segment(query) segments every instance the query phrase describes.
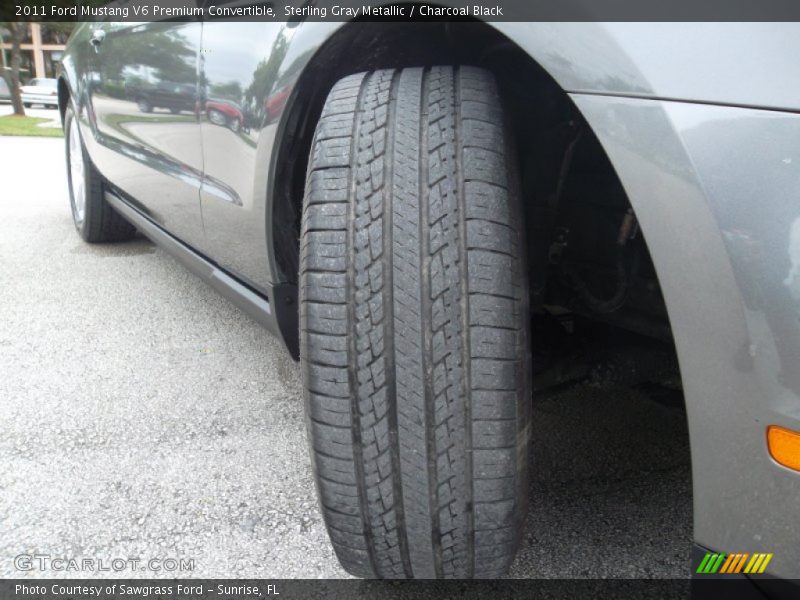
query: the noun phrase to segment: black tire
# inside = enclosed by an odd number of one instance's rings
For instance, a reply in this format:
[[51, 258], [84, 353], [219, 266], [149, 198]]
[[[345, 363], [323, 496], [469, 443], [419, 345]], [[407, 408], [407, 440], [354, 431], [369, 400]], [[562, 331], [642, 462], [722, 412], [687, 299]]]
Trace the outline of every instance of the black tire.
[[302, 223], [300, 277], [301, 359], [312, 460], [322, 512], [337, 556], [345, 569], [356, 576], [396, 578], [488, 578], [502, 575], [512, 562], [522, 531], [527, 505], [528, 442], [530, 411], [528, 304], [522, 220], [517, 195], [517, 177], [505, 135], [500, 99], [492, 75], [478, 68], [435, 67], [379, 71], [349, 76], [337, 83], [327, 98], [311, 149]]
[[30, 103], [24, 103], [24, 107], [27, 108], [31, 108], [32, 106], [32, 104]]
[[85, 241], [91, 243], [124, 241], [132, 238], [136, 229], [114, 210], [105, 199], [103, 179], [91, 162], [80, 134], [80, 128], [76, 130], [80, 144], [80, 151], [83, 158], [83, 184], [86, 197], [82, 215], [78, 211], [76, 199], [76, 188], [81, 187], [74, 184], [70, 151], [70, 142], [72, 130], [76, 125], [73, 106], [69, 104], [66, 111], [64, 124], [65, 138], [65, 148], [69, 194], [73, 221], [78, 232]]
[[147, 113], [151, 113], [153, 110], [153, 106], [150, 101], [146, 98], [139, 98], [137, 101], [137, 106], [140, 112]]

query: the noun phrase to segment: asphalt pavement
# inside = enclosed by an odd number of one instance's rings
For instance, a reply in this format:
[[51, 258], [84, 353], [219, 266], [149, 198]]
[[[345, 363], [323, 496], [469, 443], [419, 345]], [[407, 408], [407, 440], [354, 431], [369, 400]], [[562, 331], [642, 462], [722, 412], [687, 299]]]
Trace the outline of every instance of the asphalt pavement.
[[[86, 245], [74, 231], [68, 206], [62, 139], [0, 137], [0, 577], [114, 576], [96, 569], [116, 558], [194, 560], [193, 570], [122, 570], [118, 576], [332, 578], [346, 576], [333, 555], [317, 506], [306, 442], [299, 369], [273, 337], [144, 238], [117, 245]], [[687, 577], [689, 572], [692, 508], [688, 441], [683, 410], [658, 404], [637, 390], [579, 385], [534, 401], [530, 511], [522, 547], [510, 575], [514, 577]], [[95, 571], [17, 570], [15, 556], [32, 555], [95, 560]]]

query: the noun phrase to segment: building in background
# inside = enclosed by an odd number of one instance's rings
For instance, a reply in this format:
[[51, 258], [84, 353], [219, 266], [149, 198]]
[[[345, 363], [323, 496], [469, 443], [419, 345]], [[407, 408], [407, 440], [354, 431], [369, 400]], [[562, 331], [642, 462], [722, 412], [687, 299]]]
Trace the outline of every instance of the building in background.
[[[29, 23], [21, 47], [21, 53], [22, 57], [20, 73], [20, 79], [23, 84], [33, 78], [52, 78], [56, 77], [57, 66], [62, 57], [66, 42], [70, 32], [72, 24], [55, 23]], [[0, 27], [0, 67], [4, 69], [9, 66], [10, 61], [11, 45], [7, 32]]]

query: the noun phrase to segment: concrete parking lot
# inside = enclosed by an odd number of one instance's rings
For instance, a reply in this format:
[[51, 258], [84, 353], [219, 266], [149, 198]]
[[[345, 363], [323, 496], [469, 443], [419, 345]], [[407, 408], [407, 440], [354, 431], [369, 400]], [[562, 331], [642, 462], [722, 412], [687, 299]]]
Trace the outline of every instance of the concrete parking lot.
[[[17, 571], [13, 558], [23, 553], [110, 560], [121, 557], [194, 559], [192, 572], [124, 571], [125, 576], [317, 578], [346, 576], [334, 559], [317, 506], [305, 437], [300, 372], [276, 340], [144, 238], [120, 245], [84, 245], [73, 229], [67, 201], [62, 139], [0, 138], [0, 577], [109, 576], [114, 573]], [[522, 548], [510, 574], [514, 577], [688, 577], [692, 506], [688, 444], [684, 411], [659, 404], [637, 391], [621, 388], [597, 389], [581, 385], [535, 400], [529, 518]]]

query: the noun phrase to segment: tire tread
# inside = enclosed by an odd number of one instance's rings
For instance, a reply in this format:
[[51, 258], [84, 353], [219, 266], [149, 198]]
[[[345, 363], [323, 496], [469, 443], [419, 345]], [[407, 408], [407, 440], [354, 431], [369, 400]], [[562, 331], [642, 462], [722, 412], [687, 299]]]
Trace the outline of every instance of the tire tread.
[[478, 68], [447, 66], [376, 71], [348, 76], [335, 85], [323, 109], [311, 151], [303, 214], [300, 270], [301, 352], [309, 433], [321, 507], [337, 556], [347, 571], [366, 578], [499, 577], [509, 566], [520, 538], [526, 506], [529, 381], [524, 242], [500, 100], [492, 75]]

